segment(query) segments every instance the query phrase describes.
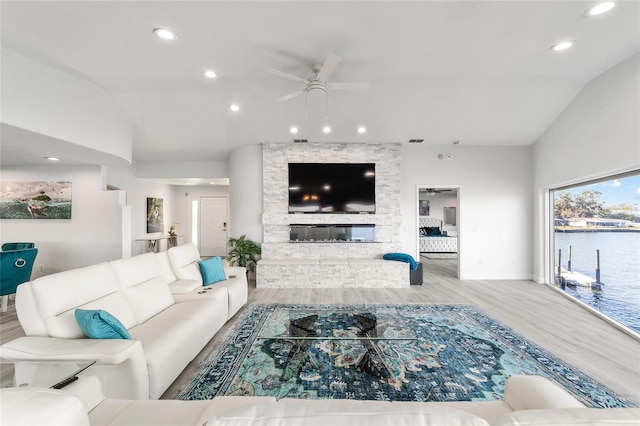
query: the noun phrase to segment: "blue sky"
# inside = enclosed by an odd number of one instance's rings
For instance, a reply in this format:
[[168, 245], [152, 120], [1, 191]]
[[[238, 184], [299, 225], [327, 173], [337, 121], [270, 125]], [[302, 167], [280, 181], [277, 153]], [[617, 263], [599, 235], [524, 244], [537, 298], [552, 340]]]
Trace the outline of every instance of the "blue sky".
[[607, 206], [620, 204], [623, 203], [640, 205], [640, 174], [620, 179], [616, 179], [604, 182], [572, 188], [567, 191], [573, 194], [578, 194], [585, 190], [594, 190], [602, 193], [600, 200], [605, 202]]

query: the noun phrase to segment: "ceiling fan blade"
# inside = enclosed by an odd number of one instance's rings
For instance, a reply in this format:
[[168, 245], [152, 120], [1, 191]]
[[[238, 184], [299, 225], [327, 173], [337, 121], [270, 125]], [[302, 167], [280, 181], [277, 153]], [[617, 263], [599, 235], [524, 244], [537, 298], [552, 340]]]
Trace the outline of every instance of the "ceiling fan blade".
[[306, 92], [305, 89], [290, 93], [279, 98], [277, 100], [281, 102], [286, 101], [293, 98], [297, 96], [305, 93]]
[[326, 88], [333, 90], [367, 90], [371, 87], [369, 83], [328, 83]]
[[310, 84], [309, 80], [300, 77], [284, 72], [274, 69], [271, 68], [266, 70], [269, 73], [273, 75], [288, 79], [294, 81], [306, 84]]
[[320, 81], [326, 81], [333, 72], [342, 59], [342, 58], [330, 52], [327, 58], [321, 68], [317, 76]]

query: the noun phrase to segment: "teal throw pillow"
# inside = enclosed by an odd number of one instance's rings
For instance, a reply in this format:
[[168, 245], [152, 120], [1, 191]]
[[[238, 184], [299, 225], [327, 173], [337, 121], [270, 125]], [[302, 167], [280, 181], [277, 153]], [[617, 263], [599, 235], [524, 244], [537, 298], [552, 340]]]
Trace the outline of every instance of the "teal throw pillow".
[[103, 310], [90, 310], [76, 309], [74, 313], [76, 321], [83, 332], [87, 337], [97, 339], [131, 339], [130, 334], [120, 321], [108, 312]]
[[203, 280], [203, 285], [206, 286], [222, 281], [226, 280], [226, 276], [224, 271], [221, 258], [218, 256], [201, 261], [198, 262], [201, 272]]

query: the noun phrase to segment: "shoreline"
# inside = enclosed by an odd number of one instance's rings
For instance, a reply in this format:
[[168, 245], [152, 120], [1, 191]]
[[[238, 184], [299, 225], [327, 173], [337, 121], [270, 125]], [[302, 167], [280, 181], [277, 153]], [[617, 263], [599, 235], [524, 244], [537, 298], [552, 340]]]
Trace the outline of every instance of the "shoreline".
[[600, 227], [596, 228], [566, 227], [555, 227], [553, 232], [564, 233], [584, 233], [601, 232], [624, 233], [640, 233], [640, 228], [606, 228]]

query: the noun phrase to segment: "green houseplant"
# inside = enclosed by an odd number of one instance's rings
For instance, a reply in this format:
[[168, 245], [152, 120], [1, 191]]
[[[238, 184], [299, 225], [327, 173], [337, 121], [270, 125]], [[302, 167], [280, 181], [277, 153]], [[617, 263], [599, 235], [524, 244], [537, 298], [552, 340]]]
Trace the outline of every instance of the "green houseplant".
[[251, 240], [246, 238], [246, 234], [236, 238], [231, 237], [228, 241], [229, 250], [227, 258], [232, 266], [239, 266], [244, 267], [253, 272], [257, 260], [256, 256], [261, 254], [261, 249], [259, 245]]

